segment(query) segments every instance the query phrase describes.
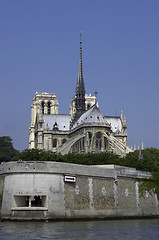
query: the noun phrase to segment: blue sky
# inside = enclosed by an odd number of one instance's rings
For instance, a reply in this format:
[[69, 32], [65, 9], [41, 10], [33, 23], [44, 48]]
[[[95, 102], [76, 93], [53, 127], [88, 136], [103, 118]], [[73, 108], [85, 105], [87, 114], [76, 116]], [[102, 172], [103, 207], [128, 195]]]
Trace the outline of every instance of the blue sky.
[[145, 147], [159, 147], [159, 67], [159, 0], [153, 0], [66, 0], [0, 0], [0, 100], [1, 104], [0, 117], [0, 136], [12, 136], [14, 147], [19, 150], [28, 149], [29, 135], [28, 129], [30, 124], [30, 108], [35, 91], [42, 92], [56, 93], [60, 105], [59, 110], [60, 113], [68, 113], [71, 100], [75, 93], [75, 87], [77, 79], [78, 69], [79, 47], [80, 32], [82, 31], [83, 37], [83, 68], [85, 85], [87, 94], [92, 93], [97, 89], [98, 93], [99, 108], [104, 115], [118, 116], [122, 108], [126, 117], [128, 128], [128, 145], [139, 145], [143, 142]]

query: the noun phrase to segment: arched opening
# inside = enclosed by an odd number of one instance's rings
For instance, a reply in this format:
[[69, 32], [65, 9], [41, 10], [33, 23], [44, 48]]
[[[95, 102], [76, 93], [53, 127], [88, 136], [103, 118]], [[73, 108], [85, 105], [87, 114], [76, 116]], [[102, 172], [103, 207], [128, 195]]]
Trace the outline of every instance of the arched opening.
[[44, 114], [44, 101], [41, 102], [42, 114]]
[[96, 135], [96, 150], [101, 150], [102, 146], [102, 133], [101, 132], [97, 132]]
[[48, 102], [48, 114], [51, 114], [51, 104], [52, 103]]

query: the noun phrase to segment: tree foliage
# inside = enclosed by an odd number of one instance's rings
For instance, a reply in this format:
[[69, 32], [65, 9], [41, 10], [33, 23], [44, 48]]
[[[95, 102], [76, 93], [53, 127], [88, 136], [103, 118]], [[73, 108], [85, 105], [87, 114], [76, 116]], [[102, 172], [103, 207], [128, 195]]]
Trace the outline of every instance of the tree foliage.
[[25, 149], [11, 160], [16, 161], [20, 159], [24, 161], [50, 161], [63, 162], [79, 164], [90, 165], [114, 164], [117, 165], [131, 167], [135, 168], [138, 170], [148, 171], [153, 172], [159, 171], [159, 150], [155, 148], [148, 148], [144, 150], [142, 150], [143, 159], [139, 159], [139, 149], [134, 152], [128, 154], [123, 158], [115, 154], [108, 152], [95, 153], [79, 154], [74, 154], [74, 153], [63, 155], [58, 154], [51, 152], [53, 151], [48, 151], [37, 149]]
[[2, 136], [4, 137], [0, 137], [0, 162], [7, 162], [11, 160], [12, 158], [13, 157], [17, 155], [18, 153], [19, 155], [19, 151], [15, 149], [14, 148], [12, 143], [12, 139], [8, 136]]
[[123, 164], [124, 166], [133, 167], [137, 169], [138, 170], [153, 172], [159, 171], [159, 149], [153, 148], [147, 148], [141, 151], [142, 157], [142, 159], [139, 159], [139, 150], [137, 150], [134, 152], [127, 154], [125, 158], [123, 160]]
[[13, 157], [12, 161], [17, 161], [20, 159], [24, 161], [51, 161], [62, 162], [78, 164], [91, 165], [111, 164], [115, 163], [120, 157], [117, 155], [110, 153], [106, 152], [95, 154], [73, 154], [75, 153], [63, 155], [54, 153], [52, 151], [48, 151], [36, 149], [26, 149], [17, 155], [18, 156]]
[[149, 192], [151, 194], [153, 193], [157, 195], [158, 201], [159, 199], [159, 172], [152, 172], [151, 174], [153, 175], [148, 179], [143, 179], [141, 180], [142, 182], [139, 187], [140, 194], [141, 196], [145, 196], [146, 192]]

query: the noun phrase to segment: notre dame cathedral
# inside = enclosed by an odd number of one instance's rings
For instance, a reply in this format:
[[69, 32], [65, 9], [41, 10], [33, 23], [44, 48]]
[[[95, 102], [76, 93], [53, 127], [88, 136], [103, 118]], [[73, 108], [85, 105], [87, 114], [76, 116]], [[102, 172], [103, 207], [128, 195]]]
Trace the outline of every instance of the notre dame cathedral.
[[88, 95], [85, 92], [85, 87], [83, 78], [82, 59], [82, 42], [80, 39], [80, 48], [79, 65], [78, 76], [75, 93], [70, 106], [70, 114], [58, 114], [58, 108], [59, 104], [55, 94], [41, 93], [36, 92], [31, 107], [31, 124], [29, 128], [29, 148], [35, 148], [49, 150], [62, 154], [75, 153], [95, 153], [107, 151], [115, 153], [123, 156], [132, 151], [127, 145], [127, 124], [122, 112], [120, 117], [104, 116], [100, 111], [96, 100], [96, 96]]

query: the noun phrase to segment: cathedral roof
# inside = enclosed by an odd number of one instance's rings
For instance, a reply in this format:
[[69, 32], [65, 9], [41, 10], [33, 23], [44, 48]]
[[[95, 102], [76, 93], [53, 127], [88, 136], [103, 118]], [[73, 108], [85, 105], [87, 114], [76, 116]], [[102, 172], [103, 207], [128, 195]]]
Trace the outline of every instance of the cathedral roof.
[[52, 130], [55, 124], [56, 124], [56, 125], [58, 129], [58, 130], [65, 131], [69, 131], [70, 123], [71, 118], [70, 115], [65, 115], [60, 114], [56, 115], [44, 115], [44, 129], [48, 129]]
[[83, 114], [81, 116], [73, 126], [73, 128], [75, 128], [80, 125], [82, 124], [89, 123], [101, 123], [110, 125], [112, 132], [116, 132], [117, 130], [121, 131], [122, 130], [122, 126], [121, 119], [122, 118], [118, 117], [104, 116], [100, 111], [96, 104], [95, 104]]
[[106, 123], [107, 121], [111, 126], [111, 130], [114, 132], [118, 131], [117, 130], [121, 131], [122, 130], [122, 126], [121, 119], [120, 117], [114, 117], [106, 116], [108, 117], [105, 116]]
[[73, 128], [74, 128], [82, 124], [88, 123], [92, 124], [90, 123], [99, 123], [108, 124], [108, 123], [103, 115], [100, 111], [98, 107], [97, 108], [96, 104], [94, 105], [83, 114], [81, 116], [74, 125]]

